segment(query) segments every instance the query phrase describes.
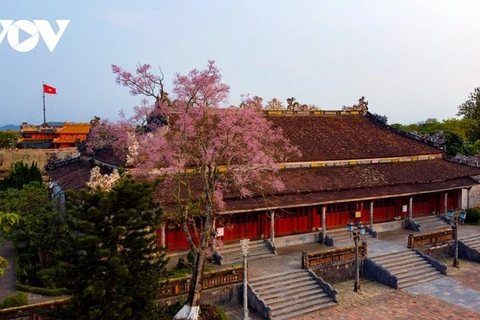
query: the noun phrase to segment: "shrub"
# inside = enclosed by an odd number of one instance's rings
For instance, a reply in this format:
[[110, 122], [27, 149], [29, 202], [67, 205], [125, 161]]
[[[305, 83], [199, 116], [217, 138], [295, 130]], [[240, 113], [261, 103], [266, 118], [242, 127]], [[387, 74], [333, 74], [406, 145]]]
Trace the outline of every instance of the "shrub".
[[480, 208], [470, 208], [466, 210], [466, 217], [465, 222], [470, 223], [475, 223], [479, 221], [480, 221]]
[[219, 317], [220, 315], [221, 320], [228, 320], [228, 317], [223, 310], [223, 309], [217, 306], [216, 308], [216, 312], [217, 310]]
[[187, 259], [190, 264], [193, 264], [194, 263], [195, 255], [193, 251], [191, 250], [188, 252]]
[[26, 305], [28, 304], [28, 300], [26, 295], [22, 292], [20, 292], [7, 296], [0, 306], [0, 310], [1, 309]]
[[24, 291], [42, 295], [49, 296], [55, 296], [66, 295], [71, 293], [68, 289], [64, 288], [53, 288], [51, 289], [25, 285], [21, 284], [17, 281], [15, 287], [16, 285], [16, 289]]

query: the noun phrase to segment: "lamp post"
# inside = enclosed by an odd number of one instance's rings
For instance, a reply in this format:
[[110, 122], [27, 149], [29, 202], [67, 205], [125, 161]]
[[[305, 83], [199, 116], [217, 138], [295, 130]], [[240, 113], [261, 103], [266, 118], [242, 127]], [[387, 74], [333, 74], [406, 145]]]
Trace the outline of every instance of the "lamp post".
[[248, 297], [247, 276], [247, 260], [249, 245], [248, 247], [249, 239], [245, 239], [240, 241], [244, 260], [243, 264], [244, 264], [243, 286], [243, 303], [244, 315], [243, 320], [245, 320], [249, 319], [248, 302]]
[[459, 268], [458, 251], [458, 227], [459, 217], [454, 217], [452, 221], [453, 222], [454, 242], [454, 254], [453, 267]]
[[359, 263], [359, 257], [358, 250], [359, 242], [362, 238], [365, 233], [365, 228], [361, 222], [357, 223], [357, 225], [356, 226], [353, 222], [349, 221], [347, 224], [347, 229], [350, 233], [353, 238], [355, 245], [355, 269], [356, 275], [355, 280], [354, 287], [353, 291], [358, 293], [359, 295], [361, 292], [360, 280]]

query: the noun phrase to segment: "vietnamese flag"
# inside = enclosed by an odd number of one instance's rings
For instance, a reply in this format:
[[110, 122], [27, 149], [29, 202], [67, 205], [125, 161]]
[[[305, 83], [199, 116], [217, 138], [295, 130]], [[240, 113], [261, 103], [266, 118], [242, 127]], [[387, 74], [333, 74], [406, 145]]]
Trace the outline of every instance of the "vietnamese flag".
[[53, 87], [45, 84], [43, 84], [43, 87], [44, 93], [51, 94], [57, 94], [56, 90], [57, 89]]

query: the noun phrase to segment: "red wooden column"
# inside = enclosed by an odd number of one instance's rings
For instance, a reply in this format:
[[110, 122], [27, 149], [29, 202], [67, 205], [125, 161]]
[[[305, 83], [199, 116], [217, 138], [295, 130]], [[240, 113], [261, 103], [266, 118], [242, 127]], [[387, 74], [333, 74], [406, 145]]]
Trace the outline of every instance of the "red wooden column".
[[321, 215], [322, 233], [322, 244], [325, 240], [326, 234], [326, 205], [323, 205], [321, 208]]
[[370, 202], [370, 228], [373, 232], [374, 228], [373, 230], [374, 213], [373, 210], [374, 202], [372, 199]]
[[444, 213], [446, 214], [448, 210], [448, 192], [445, 192], [444, 195]]
[[408, 212], [408, 220], [410, 221], [412, 220], [413, 204], [413, 197], [411, 196], [409, 197]]

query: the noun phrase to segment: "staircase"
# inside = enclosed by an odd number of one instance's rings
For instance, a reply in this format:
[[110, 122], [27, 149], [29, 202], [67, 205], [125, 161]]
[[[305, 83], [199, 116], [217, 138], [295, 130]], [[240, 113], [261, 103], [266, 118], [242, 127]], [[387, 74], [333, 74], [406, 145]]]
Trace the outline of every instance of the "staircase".
[[423, 232], [427, 232], [431, 231], [444, 229], [449, 228], [451, 227], [450, 223], [446, 222], [440, 217], [436, 215], [427, 215], [423, 216], [413, 217], [413, 220], [420, 225], [420, 231]]
[[400, 289], [422, 283], [427, 282], [444, 277], [445, 276], [420, 255], [412, 250], [407, 250], [370, 258], [372, 261], [388, 270], [390, 273], [398, 278], [398, 288]]
[[[240, 243], [239, 242], [225, 245], [221, 248], [217, 248], [219, 252], [222, 257], [221, 264], [224, 265], [230, 265], [244, 262], [243, 261], [243, 254]], [[275, 256], [275, 254], [272, 250], [267, 242], [263, 240], [257, 241], [250, 241], [248, 245], [248, 259], [249, 261], [261, 258]]]
[[265, 301], [266, 305], [271, 308], [271, 319], [279, 320], [288, 319], [325, 308], [336, 304], [324, 291], [307, 270], [295, 270], [287, 272], [261, 277], [249, 280], [249, 283], [257, 297]]
[[[345, 227], [345, 229], [341, 228], [343, 229], [337, 229], [327, 230], [326, 234], [330, 237], [334, 239], [334, 246], [337, 247], [341, 247], [352, 246], [354, 245], [354, 241], [352, 236], [350, 232], [348, 232]], [[369, 239], [373, 239], [371, 235], [366, 231], [364, 237], [363, 235], [363, 240], [367, 241], [367, 243]]]
[[464, 237], [458, 240], [460, 241], [465, 245], [480, 252], [480, 235], [472, 235]]

